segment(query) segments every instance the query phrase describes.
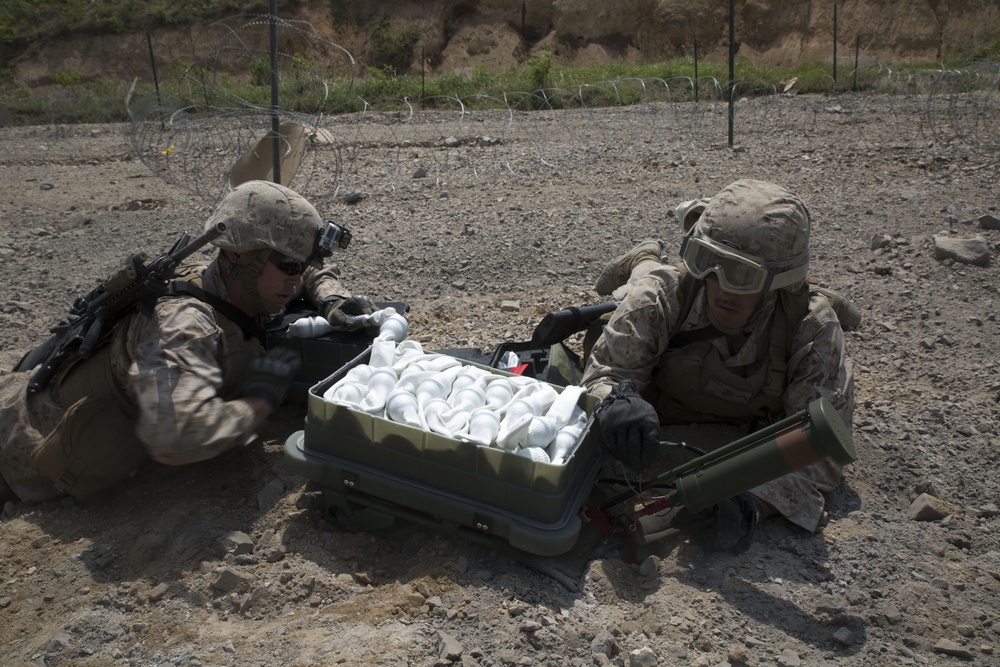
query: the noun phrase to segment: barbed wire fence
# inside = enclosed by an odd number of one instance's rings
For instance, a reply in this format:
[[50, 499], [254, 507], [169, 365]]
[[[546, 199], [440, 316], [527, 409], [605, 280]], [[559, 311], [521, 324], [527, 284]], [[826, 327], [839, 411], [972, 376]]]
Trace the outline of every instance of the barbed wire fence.
[[[504, 179], [535, 179], [582, 170], [628, 173], [635, 161], [726, 145], [729, 84], [710, 77], [630, 78], [492, 95], [365, 99], [358, 91], [350, 102], [358, 111], [338, 113], [346, 101], [334, 98], [332, 81], [354, 80], [356, 62], [347, 50], [322, 38], [307, 23], [279, 20], [280, 42], [290, 47], [277, 53], [285, 98], [297, 111], [236, 93], [228, 72], [241, 71], [259, 79], [270, 67], [260, 19], [219, 25], [223, 35], [209, 57], [183, 71], [177, 84], [182, 97], [157, 91], [130, 101], [127, 138], [131, 151], [159, 177], [215, 202], [228, 191], [232, 166], [280, 124], [299, 128], [306, 136], [305, 151], [291, 186], [312, 200], [320, 209], [341, 197], [388, 195], [432, 183], [442, 188], [498, 184]], [[893, 150], [923, 150], [932, 145], [988, 152], [1000, 145], [1000, 63], [983, 61], [961, 69], [869, 67], [867, 91], [798, 96], [792, 85], [761, 90], [745, 82], [735, 82], [735, 142], [742, 148], [796, 146], [872, 148], [872, 123], [885, 127], [877, 136], [891, 136]], [[305, 50], [327, 54], [322, 72], [296, 54]], [[290, 145], [291, 137], [279, 137], [282, 145]]]

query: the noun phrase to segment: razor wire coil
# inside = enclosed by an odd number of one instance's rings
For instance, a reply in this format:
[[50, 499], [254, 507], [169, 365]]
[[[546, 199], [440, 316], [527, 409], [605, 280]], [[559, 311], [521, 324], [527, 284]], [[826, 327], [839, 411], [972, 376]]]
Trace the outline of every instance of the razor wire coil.
[[[616, 169], [625, 175], [634, 161], [693, 152], [724, 143], [730, 87], [714, 77], [626, 78], [500, 94], [434, 95], [417, 100], [406, 96], [367, 97], [354, 83], [356, 61], [346, 49], [323, 39], [305, 22], [278, 20], [283, 44], [308, 44], [310, 51], [330, 54], [335, 66], [323, 70], [298, 56], [295, 47], [282, 49], [277, 56], [286, 92], [294, 104], [279, 106], [243, 94], [228, 83], [229, 70], [262, 71], [264, 20], [255, 19], [241, 25], [221, 25], [223, 36], [211, 56], [183, 72], [179, 94], [147, 93], [130, 102], [126, 139], [132, 153], [159, 177], [214, 202], [226, 194], [233, 164], [273, 131], [274, 121], [304, 127], [306, 150], [291, 186], [322, 207], [346, 191], [363, 191], [372, 195], [409, 189], [420, 176], [450, 187], [486, 184], [506, 178], [534, 178], [581, 169]], [[929, 145], [960, 146], [989, 152], [1000, 144], [998, 89], [1000, 64], [981, 60], [962, 68], [902, 68], [879, 64], [866, 68], [869, 92], [798, 96], [792, 86], [762, 88], [739, 80], [732, 85], [737, 143], [744, 149], [785, 145], [803, 139], [826, 147], [840, 140], [862, 148], [870, 142], [855, 119], [887, 124], [899, 148], [921, 149]], [[352, 103], [333, 98], [334, 83], [351, 82]]]

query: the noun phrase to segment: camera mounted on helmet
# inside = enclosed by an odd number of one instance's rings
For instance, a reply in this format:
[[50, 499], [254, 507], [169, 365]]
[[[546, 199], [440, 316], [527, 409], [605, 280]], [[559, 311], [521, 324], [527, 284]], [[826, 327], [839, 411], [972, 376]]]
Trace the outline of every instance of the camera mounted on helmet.
[[352, 233], [345, 227], [337, 224], [329, 220], [324, 228], [317, 230], [316, 240], [312, 256], [320, 258], [325, 258], [331, 256], [334, 247], [347, 248], [352, 240]]

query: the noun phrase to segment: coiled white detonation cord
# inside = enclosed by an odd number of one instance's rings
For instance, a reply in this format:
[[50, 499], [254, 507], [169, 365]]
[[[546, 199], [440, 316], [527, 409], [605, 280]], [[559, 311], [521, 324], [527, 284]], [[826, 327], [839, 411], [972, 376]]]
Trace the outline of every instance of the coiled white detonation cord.
[[380, 334], [373, 344], [369, 363], [355, 366], [325, 392], [322, 398], [333, 403], [462, 441], [494, 447], [542, 462], [563, 466], [582, 439], [587, 421], [586, 412], [577, 405], [584, 388], [572, 384], [558, 393], [552, 386], [531, 378], [500, 375], [475, 366], [466, 366], [452, 356], [424, 352], [419, 342], [408, 340], [399, 342]]

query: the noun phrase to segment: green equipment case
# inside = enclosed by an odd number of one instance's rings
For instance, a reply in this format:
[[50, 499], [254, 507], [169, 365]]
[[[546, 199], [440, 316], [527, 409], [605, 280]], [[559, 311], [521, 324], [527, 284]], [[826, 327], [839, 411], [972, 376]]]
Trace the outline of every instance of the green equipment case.
[[[581, 510], [588, 498], [600, 464], [601, 449], [593, 432], [593, 411], [598, 399], [583, 393], [579, 404], [589, 419], [573, 455], [562, 465], [543, 463], [497, 449], [464, 442], [328, 402], [322, 395], [352, 368], [369, 361], [371, 348], [308, 390], [305, 427], [288, 437], [284, 446], [285, 462], [294, 472], [317, 483], [322, 489], [327, 516], [359, 530], [370, 531], [391, 526], [400, 519], [482, 541], [499, 538], [522, 551], [539, 555], [557, 555], [570, 550], [576, 542], [582, 525]], [[461, 358], [460, 363], [476, 366], [497, 374], [510, 374]], [[559, 392], [563, 386], [551, 385]]]

